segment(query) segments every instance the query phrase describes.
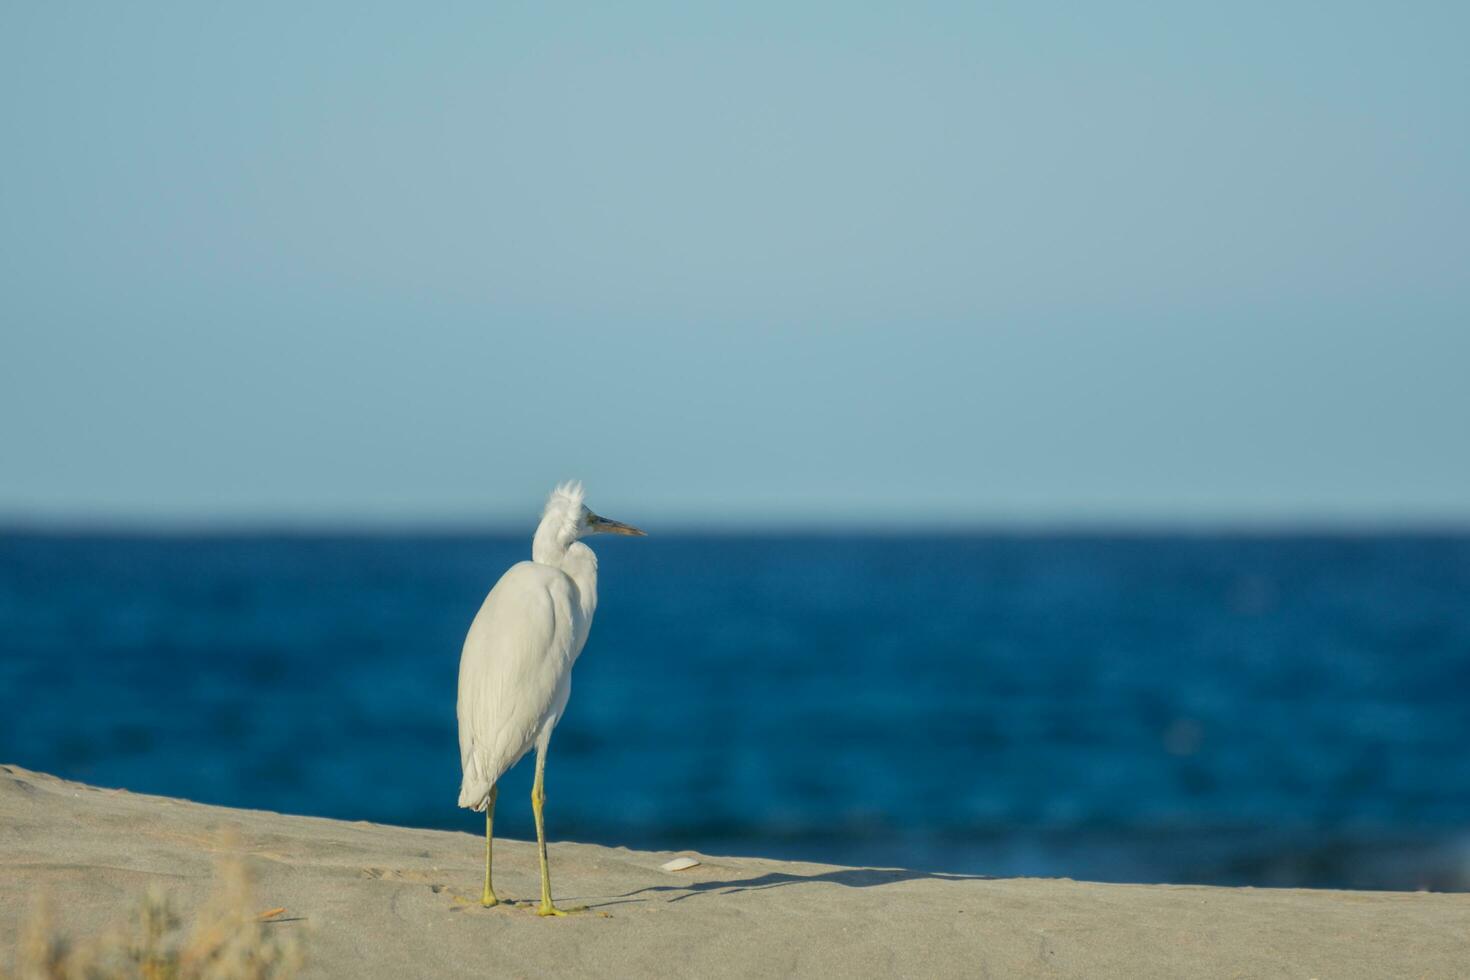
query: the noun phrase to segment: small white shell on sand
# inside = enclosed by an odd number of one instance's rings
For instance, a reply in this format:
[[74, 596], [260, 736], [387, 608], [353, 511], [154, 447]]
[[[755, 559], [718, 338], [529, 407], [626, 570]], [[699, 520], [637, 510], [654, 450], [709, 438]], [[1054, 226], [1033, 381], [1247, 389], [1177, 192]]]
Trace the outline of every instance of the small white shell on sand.
[[661, 865], [661, 870], [668, 872], [675, 872], [689, 869], [698, 866], [701, 862], [693, 858], [686, 856], [682, 856], [671, 860]]

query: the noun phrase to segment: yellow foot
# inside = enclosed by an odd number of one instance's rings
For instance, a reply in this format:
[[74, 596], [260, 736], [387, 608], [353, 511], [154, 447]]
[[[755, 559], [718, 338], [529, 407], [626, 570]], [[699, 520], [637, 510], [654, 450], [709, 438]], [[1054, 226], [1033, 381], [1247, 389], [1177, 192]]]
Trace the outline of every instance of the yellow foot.
[[480, 900], [481, 906], [487, 908], [493, 907], [499, 904], [497, 896], [491, 891], [486, 891], [482, 896]]
[[537, 910], [537, 914], [543, 917], [564, 917], [568, 915], [587, 911], [587, 906], [577, 906], [566, 909], [561, 909], [549, 903], [542, 903]]

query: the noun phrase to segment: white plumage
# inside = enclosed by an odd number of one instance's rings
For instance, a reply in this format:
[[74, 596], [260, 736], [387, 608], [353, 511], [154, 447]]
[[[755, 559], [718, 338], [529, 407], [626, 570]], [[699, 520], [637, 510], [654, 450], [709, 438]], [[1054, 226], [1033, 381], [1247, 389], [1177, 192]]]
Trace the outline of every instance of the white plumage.
[[498, 904], [490, 882], [492, 826], [496, 781], [534, 746], [537, 751], [537, 772], [532, 797], [541, 852], [543, 916], [558, 914], [550, 899], [542, 815], [544, 762], [550, 738], [570, 695], [571, 669], [586, 642], [597, 603], [597, 558], [579, 538], [595, 532], [643, 535], [638, 529], [594, 515], [586, 506], [580, 482], [560, 484], [550, 495], [533, 539], [532, 560], [514, 564], [491, 589], [470, 628], [461, 653], [457, 706], [459, 738], [463, 777], [458, 805], [487, 813], [485, 906]]
[[484, 811], [491, 786], [541, 738], [548, 737], [559, 719], [570, 692], [571, 667], [586, 638], [591, 615], [580, 610], [579, 596], [584, 594], [561, 569], [527, 560], [510, 568], [490, 592], [469, 630], [461, 656], [458, 705], [459, 735], [463, 777], [458, 805]]

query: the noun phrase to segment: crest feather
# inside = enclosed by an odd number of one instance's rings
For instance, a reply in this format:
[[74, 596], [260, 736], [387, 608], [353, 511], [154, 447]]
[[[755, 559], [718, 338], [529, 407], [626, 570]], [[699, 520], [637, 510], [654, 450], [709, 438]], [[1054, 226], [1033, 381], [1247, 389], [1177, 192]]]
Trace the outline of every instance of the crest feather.
[[574, 513], [578, 513], [584, 502], [585, 494], [582, 482], [578, 480], [570, 480], [559, 484], [554, 488], [547, 502], [546, 511], [558, 506], [568, 508]]

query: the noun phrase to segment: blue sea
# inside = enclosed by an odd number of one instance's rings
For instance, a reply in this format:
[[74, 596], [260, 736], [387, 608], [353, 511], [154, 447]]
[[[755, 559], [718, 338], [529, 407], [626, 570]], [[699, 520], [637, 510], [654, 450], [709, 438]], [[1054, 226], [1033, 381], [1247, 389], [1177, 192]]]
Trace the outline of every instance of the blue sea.
[[[553, 839], [991, 874], [1231, 884], [1470, 889], [1470, 535], [980, 534], [659, 536], [595, 541], [602, 565], [601, 606], [548, 762], [548, 825]], [[455, 807], [459, 778], [454, 707], [459, 645], [485, 593], [508, 565], [529, 555], [529, 535], [109, 534], [0, 533], [0, 760], [95, 783], [237, 806], [481, 833], [481, 817]], [[503, 782], [497, 832], [531, 837], [528, 759]]]

